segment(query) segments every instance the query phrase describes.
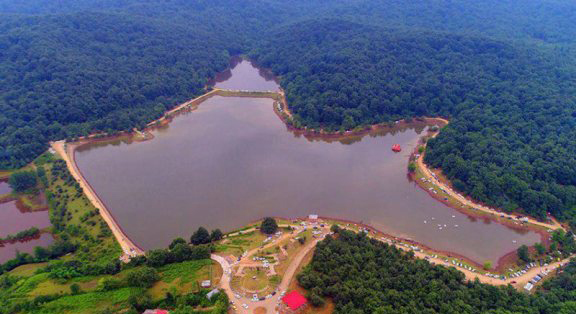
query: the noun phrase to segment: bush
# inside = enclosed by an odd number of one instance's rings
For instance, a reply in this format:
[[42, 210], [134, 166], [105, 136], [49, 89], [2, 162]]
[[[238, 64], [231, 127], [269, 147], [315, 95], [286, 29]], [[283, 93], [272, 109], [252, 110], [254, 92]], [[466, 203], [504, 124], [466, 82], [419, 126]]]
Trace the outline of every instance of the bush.
[[100, 291], [109, 291], [117, 289], [121, 287], [122, 285], [120, 281], [114, 278], [110, 277], [104, 277], [106, 278], [101, 278], [98, 282], [97, 290]]
[[179, 237], [175, 239], [174, 239], [170, 245], [169, 244], [169, 249], [171, 250], [178, 244], [186, 244], [186, 242], [183, 238]]
[[70, 286], [71, 293], [72, 295], [76, 295], [80, 293], [81, 293], [81, 289], [79, 285], [76, 283], [75, 283]]

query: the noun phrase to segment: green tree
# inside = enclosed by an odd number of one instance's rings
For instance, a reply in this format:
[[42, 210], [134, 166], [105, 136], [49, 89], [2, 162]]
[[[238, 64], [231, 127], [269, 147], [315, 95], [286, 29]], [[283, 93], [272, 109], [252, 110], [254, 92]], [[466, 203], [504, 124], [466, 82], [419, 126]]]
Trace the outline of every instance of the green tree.
[[134, 270], [129, 273], [126, 278], [126, 282], [127, 282], [129, 286], [136, 287], [147, 288], [151, 287], [154, 283], [158, 281], [160, 277], [156, 269], [149, 267], [142, 267], [144, 268]]
[[414, 162], [410, 162], [408, 166], [408, 171], [412, 173], [416, 171], [417, 167], [415, 163]]
[[194, 246], [195, 245], [205, 244], [210, 242], [210, 235], [208, 231], [203, 227], [199, 227], [197, 231], [191, 236], [191, 242]]
[[81, 292], [81, 288], [80, 287], [77, 283], [73, 283], [70, 287], [71, 293], [72, 295], [76, 295], [80, 293]]
[[171, 250], [178, 244], [186, 244], [186, 242], [183, 238], [179, 237], [175, 239], [174, 239], [169, 246], [170, 251]]
[[339, 233], [341, 229], [339, 225], [337, 224], [333, 224], [330, 229], [331, 231], [331, 232], [335, 233]]
[[265, 233], [266, 234], [273, 234], [277, 232], [278, 228], [278, 227], [277, 223], [275, 219], [271, 217], [266, 217], [262, 222], [260, 228], [261, 232]]
[[219, 229], [214, 229], [213, 231], [212, 229], [211, 235], [210, 237], [212, 242], [214, 242], [222, 239], [223, 235], [222, 231]]
[[483, 266], [484, 270], [490, 270], [492, 267], [492, 262], [488, 260], [484, 262]]
[[9, 184], [15, 192], [23, 192], [37, 185], [37, 178], [35, 172], [31, 171], [17, 171], [12, 174], [9, 179]]
[[147, 253], [146, 258], [147, 256], [146, 264], [147, 266], [154, 267], [158, 267], [162, 266], [171, 262], [170, 257], [172, 256], [171, 255], [167, 250], [163, 249], [155, 249], [157, 250], [152, 250]]
[[537, 244], [536, 242], [534, 246], [538, 254], [538, 255], [542, 255], [546, 252], [546, 248], [545, 247], [542, 243], [538, 242]]
[[519, 259], [525, 262], [529, 262], [531, 261], [529, 252], [529, 248], [525, 245], [523, 245], [519, 247], [517, 251], [517, 256], [518, 254]]

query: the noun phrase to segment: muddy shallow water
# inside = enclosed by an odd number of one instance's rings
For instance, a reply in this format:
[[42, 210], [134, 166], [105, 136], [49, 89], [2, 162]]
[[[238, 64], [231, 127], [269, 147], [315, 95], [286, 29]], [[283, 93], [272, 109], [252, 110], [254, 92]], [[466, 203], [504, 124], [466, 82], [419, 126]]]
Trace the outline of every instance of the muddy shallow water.
[[43, 233], [37, 238], [32, 239], [24, 241], [20, 241], [13, 243], [6, 243], [1, 246], [0, 244], [0, 263], [4, 263], [6, 261], [16, 257], [16, 252], [25, 253], [29, 253], [33, 254], [34, 248], [38, 246], [42, 247], [46, 247], [54, 242], [52, 235], [47, 233]]
[[12, 190], [9, 185], [6, 181], [1, 181], [0, 179], [0, 195], [7, 194], [8, 194], [12, 192]]
[[10, 201], [8, 202], [0, 203], [0, 238], [10, 234], [14, 234], [18, 232], [32, 227], [36, 227], [40, 229], [45, 228], [51, 225], [48, 211], [41, 211], [31, 212], [26, 209], [19, 206], [17, 201]]
[[[384, 232], [418, 241], [436, 249], [459, 253], [479, 262], [486, 260], [497, 261], [499, 257], [523, 244], [531, 245], [540, 240], [536, 233], [514, 230], [489, 220], [476, 220], [454, 210], [435, 200], [407, 178], [408, 155], [426, 131], [424, 125], [374, 133], [355, 141], [312, 141], [290, 132], [273, 111], [273, 100], [265, 99], [215, 96], [202, 103], [197, 110], [177, 117], [165, 129], [154, 131], [154, 140], [129, 144], [119, 141], [112, 144], [81, 148], [76, 153], [76, 160], [81, 171], [130, 237], [145, 249], [167, 246], [177, 236], [189, 237], [198, 226], [231, 230], [263, 216], [301, 217], [312, 213], [369, 224]], [[228, 81], [217, 83], [217, 87], [235, 89], [270, 90], [278, 87], [273, 80], [265, 80], [248, 62], [241, 62], [231, 72]], [[401, 144], [402, 153], [391, 152], [392, 144]]]

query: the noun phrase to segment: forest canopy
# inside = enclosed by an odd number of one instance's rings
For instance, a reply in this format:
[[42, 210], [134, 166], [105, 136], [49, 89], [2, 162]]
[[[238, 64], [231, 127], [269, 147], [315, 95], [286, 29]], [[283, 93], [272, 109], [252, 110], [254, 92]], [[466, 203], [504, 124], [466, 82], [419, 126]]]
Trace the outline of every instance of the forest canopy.
[[533, 296], [518, 292], [512, 286], [500, 287], [465, 280], [464, 275], [455, 269], [431, 264], [425, 260], [414, 258], [412, 253], [403, 251], [395, 247], [369, 237], [364, 233], [357, 233], [341, 229], [334, 239], [331, 235], [317, 244], [311, 264], [298, 276], [299, 283], [307, 290], [309, 299], [320, 301], [329, 298], [335, 303], [335, 313], [359, 314], [366, 313], [539, 313], [572, 313], [575, 309], [574, 271], [576, 263], [571, 262], [565, 273], [547, 283]]
[[522, 210], [541, 219], [549, 212], [558, 217], [576, 222], [576, 145], [573, 139], [576, 131], [575, 84], [576, 3], [568, 0], [405, 1], [397, 0], [333, 0], [327, 1], [281, 0], [179, 0], [165, 1], [143, 0], [0, 0], [0, 168], [17, 168], [29, 162], [46, 149], [49, 141], [76, 137], [94, 132], [115, 132], [140, 128], [180, 102], [204, 92], [206, 83], [216, 72], [226, 68], [230, 55], [247, 54], [279, 75], [298, 126], [342, 130], [409, 117], [440, 116], [449, 118], [451, 122], [429, 145], [425, 162], [435, 167], [441, 167], [457, 189], [483, 202], [509, 210]]
[[498, 40], [433, 32], [391, 30], [330, 19], [303, 23], [271, 35], [269, 40], [252, 51], [253, 58], [282, 77], [281, 85], [286, 91], [289, 106], [295, 115], [294, 124], [299, 127], [321, 128], [336, 131], [406, 118], [426, 116], [443, 116], [451, 120], [438, 137], [430, 141], [425, 161], [434, 167], [442, 168], [457, 189], [480, 201], [510, 210], [522, 209], [534, 216], [544, 218], [547, 212], [566, 219], [573, 217], [572, 208], [576, 203], [576, 142], [572, 141], [576, 134], [576, 72], [573, 64], [560, 64], [550, 51], [530, 49]]

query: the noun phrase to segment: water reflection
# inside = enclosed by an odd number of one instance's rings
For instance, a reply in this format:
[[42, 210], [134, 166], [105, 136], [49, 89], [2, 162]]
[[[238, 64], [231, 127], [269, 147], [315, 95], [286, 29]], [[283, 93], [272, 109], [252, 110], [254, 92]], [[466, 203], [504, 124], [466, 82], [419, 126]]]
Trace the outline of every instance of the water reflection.
[[[425, 124], [377, 130], [366, 135], [347, 138], [325, 138], [297, 132], [289, 132], [273, 111], [273, 101], [269, 99], [214, 96], [203, 103], [196, 110], [175, 117], [168, 130], [154, 132], [155, 140], [131, 144], [125, 141], [117, 141], [111, 146], [103, 143], [77, 151], [76, 159], [81, 170], [131, 238], [146, 249], [164, 247], [176, 236], [188, 236], [199, 226], [229, 230], [265, 216], [300, 217], [313, 213], [343, 219], [362, 221], [388, 233], [422, 242], [430, 247], [459, 253], [480, 262], [489, 259], [493, 261], [523, 244], [532, 244], [540, 240], [537, 234], [508, 228], [500, 224], [477, 220], [454, 210], [435, 200], [406, 178], [408, 157], [425, 131]], [[256, 68], [238, 70], [242, 62], [233, 68], [229, 81], [219, 82], [232, 89], [245, 89], [247, 85], [267, 90], [270, 82], [260, 77]], [[401, 144], [402, 153], [392, 153], [392, 144]], [[243, 74], [235, 81], [238, 72]]]

